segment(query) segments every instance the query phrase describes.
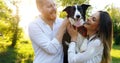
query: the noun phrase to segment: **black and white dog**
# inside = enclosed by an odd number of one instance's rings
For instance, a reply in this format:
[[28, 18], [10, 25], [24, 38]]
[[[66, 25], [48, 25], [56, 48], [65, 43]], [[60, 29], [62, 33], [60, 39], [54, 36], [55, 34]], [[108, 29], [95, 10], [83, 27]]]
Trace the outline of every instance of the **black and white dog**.
[[[84, 27], [83, 25], [85, 22], [86, 16], [85, 18], [87, 8], [91, 5], [83, 4], [81, 5], [68, 6], [62, 11], [65, 11], [67, 14], [67, 18], [69, 18], [70, 23], [75, 27], [79, 28], [78, 29], [78, 31], [81, 35], [86, 36], [87, 35], [87, 31]], [[67, 31], [64, 35], [62, 40], [63, 44], [64, 58], [64, 63], [68, 63], [68, 53], [67, 55], [68, 51], [67, 53], [68, 49], [68, 44], [67, 46], [66, 42], [69, 43], [70, 43], [71, 39], [70, 35], [69, 35]]]

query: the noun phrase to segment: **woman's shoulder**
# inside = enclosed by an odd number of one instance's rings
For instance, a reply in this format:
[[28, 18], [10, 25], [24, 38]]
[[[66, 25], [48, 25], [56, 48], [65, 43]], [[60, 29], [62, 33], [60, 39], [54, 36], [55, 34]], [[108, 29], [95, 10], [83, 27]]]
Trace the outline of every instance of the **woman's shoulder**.
[[95, 38], [97, 39], [92, 40], [91, 45], [98, 46], [99, 46], [103, 43], [102, 42], [99, 38]]

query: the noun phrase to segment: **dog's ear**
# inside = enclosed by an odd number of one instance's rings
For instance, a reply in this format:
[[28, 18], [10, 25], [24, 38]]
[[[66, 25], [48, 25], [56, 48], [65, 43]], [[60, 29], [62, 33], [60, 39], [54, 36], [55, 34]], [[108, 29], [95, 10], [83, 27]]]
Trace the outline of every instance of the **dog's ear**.
[[83, 10], [84, 8], [85, 12], [89, 6], [92, 6], [87, 4], [83, 4], [81, 6]]
[[81, 6], [83, 10], [83, 15], [84, 19], [83, 17], [84, 21], [86, 18], [85, 14], [86, 16], [86, 11], [90, 5], [86, 4], [82, 4]]
[[68, 6], [62, 11], [65, 11], [67, 14], [67, 18], [70, 13], [70, 10], [72, 7], [73, 6]]
[[82, 4], [81, 6], [84, 12], [85, 11], [86, 13], [87, 8], [91, 5], [86, 4]]
[[67, 6], [63, 11], [69, 12], [72, 6]]

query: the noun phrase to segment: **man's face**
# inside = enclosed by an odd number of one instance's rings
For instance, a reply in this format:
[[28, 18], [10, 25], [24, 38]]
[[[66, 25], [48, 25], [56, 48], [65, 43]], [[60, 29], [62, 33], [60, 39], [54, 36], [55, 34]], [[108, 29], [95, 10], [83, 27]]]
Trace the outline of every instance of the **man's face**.
[[42, 5], [37, 8], [40, 10], [42, 16], [48, 20], [55, 20], [56, 18], [56, 6], [53, 0], [43, 0], [41, 4]]

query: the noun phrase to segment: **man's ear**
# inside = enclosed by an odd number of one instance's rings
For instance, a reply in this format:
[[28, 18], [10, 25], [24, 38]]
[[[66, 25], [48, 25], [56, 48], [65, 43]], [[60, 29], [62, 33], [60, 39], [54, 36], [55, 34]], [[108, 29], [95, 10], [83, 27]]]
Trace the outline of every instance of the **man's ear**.
[[70, 8], [71, 10], [72, 6], [68, 6], [62, 11], [65, 11], [67, 14], [67, 18], [70, 12]]

